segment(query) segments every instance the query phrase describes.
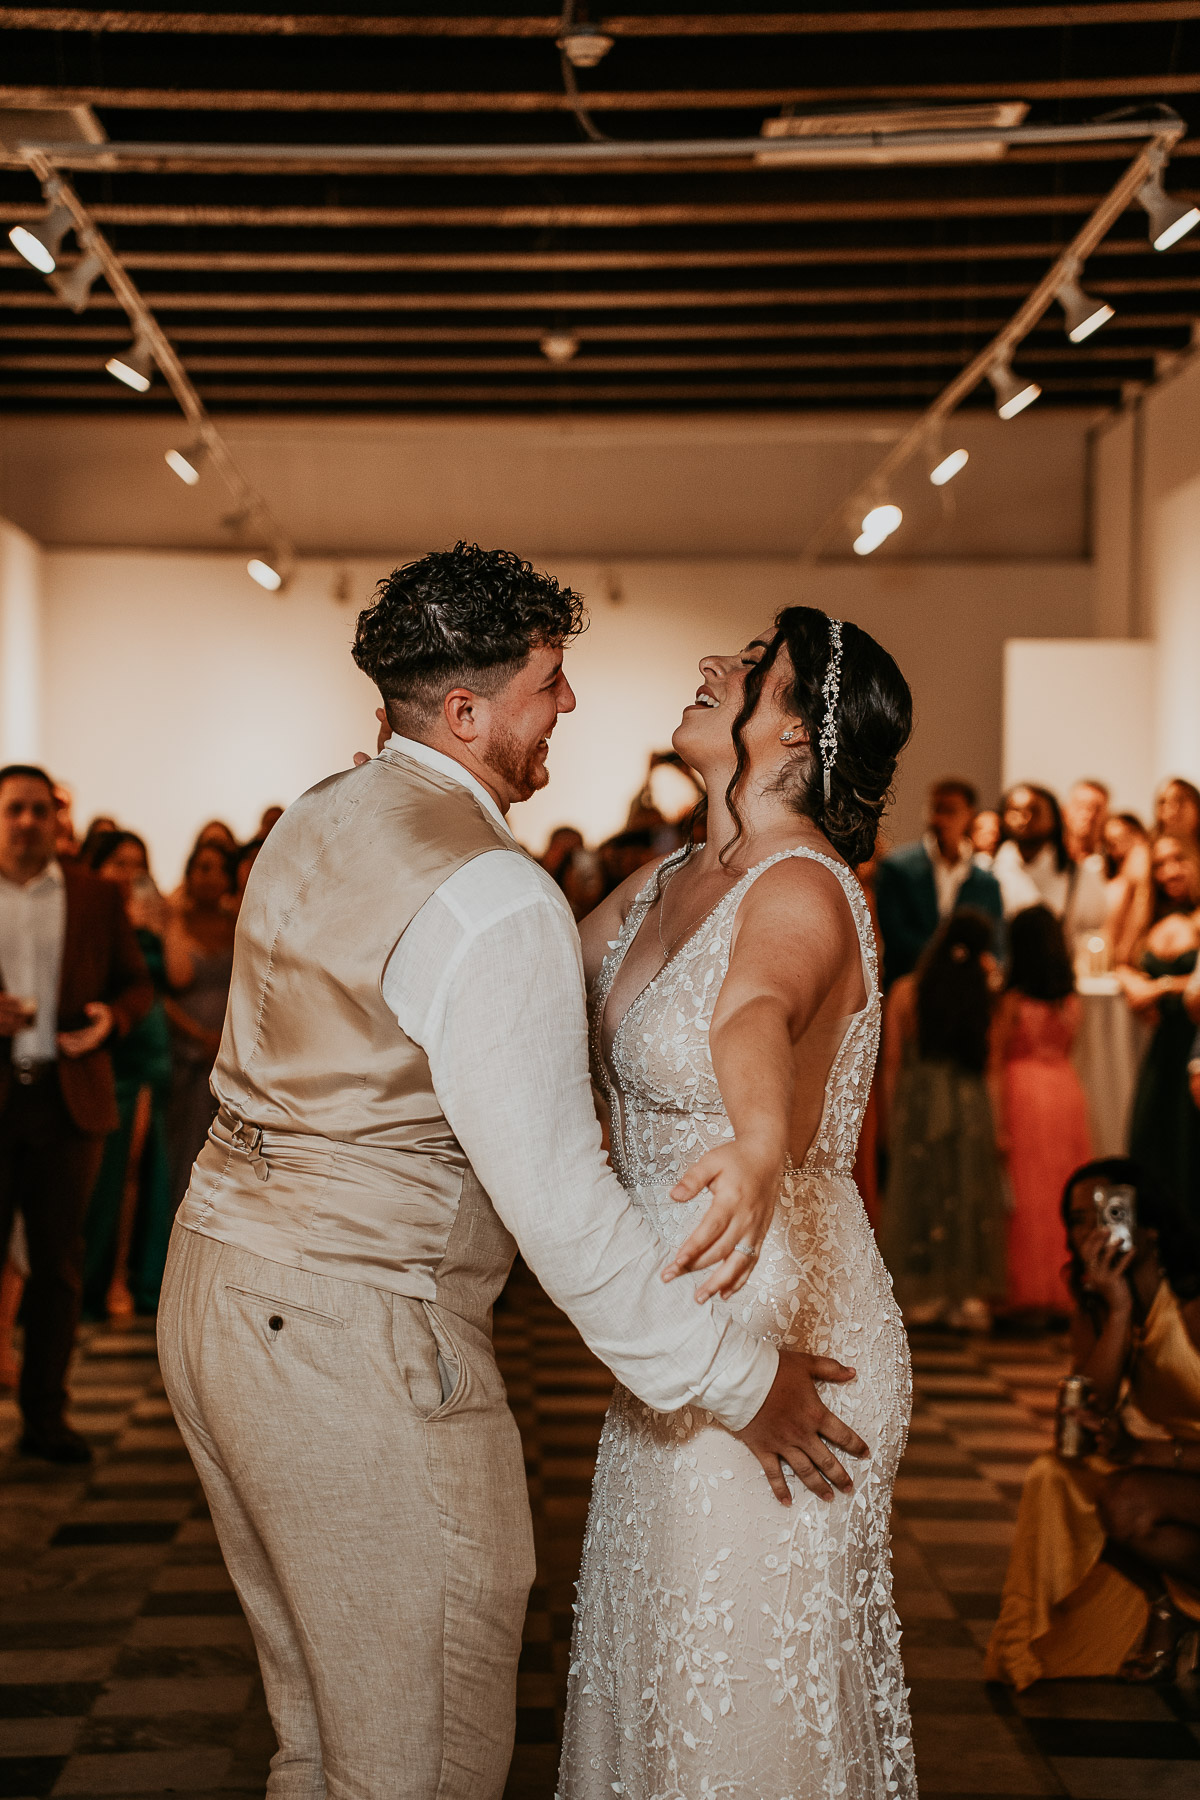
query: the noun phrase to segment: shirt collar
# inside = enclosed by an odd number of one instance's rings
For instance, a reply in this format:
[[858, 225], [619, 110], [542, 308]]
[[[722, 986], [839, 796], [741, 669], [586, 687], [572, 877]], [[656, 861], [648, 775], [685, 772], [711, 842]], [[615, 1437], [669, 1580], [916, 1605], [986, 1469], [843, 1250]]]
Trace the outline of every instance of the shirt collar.
[[40, 891], [44, 888], [62, 887], [64, 882], [62, 867], [57, 858], [53, 858], [39, 874], [27, 883], [10, 882], [7, 877], [0, 874], [0, 882], [17, 892], [34, 893]]
[[928, 856], [935, 868], [951, 873], [973, 864], [974, 852], [969, 840], [962, 840], [957, 861], [947, 865], [942, 858], [935, 835], [931, 832], [926, 832], [922, 840]]
[[429, 745], [393, 732], [384, 747], [406, 756], [428, 768], [457, 782], [469, 791], [492, 818], [512, 837], [512, 832], [494, 798], [477, 778], [460, 763]]

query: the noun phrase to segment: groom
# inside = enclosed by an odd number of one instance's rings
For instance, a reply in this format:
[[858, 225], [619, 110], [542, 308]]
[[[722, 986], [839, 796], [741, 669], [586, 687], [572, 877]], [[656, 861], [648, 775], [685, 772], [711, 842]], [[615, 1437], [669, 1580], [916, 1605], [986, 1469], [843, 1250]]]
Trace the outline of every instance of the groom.
[[490, 1313], [518, 1245], [544, 1286], [623, 1383], [656, 1409], [708, 1408], [770, 1468], [777, 1457], [849, 1485], [821, 1437], [859, 1454], [861, 1441], [822, 1406], [812, 1382], [849, 1378], [838, 1364], [779, 1353], [692, 1297], [692, 1283], [661, 1284], [664, 1248], [608, 1169], [591, 1103], [579, 948], [571, 915], [553, 882], [517, 845], [504, 822], [507, 809], [545, 784], [548, 735], [575, 700], [562, 669], [563, 647], [582, 625], [579, 597], [508, 553], [460, 545], [394, 572], [359, 619], [353, 656], [380, 688], [393, 734], [376, 758], [324, 781], [286, 811], [257, 860], [240, 913], [228, 1015], [212, 1085], [221, 1107], [175, 1225], [158, 1329], [167, 1390], [205, 1488], [222, 1549], [255, 1637], [278, 1744], [267, 1792], [277, 1800], [493, 1800], [502, 1792], [512, 1745], [516, 1668], [533, 1556], [521, 1447], [491, 1350]]

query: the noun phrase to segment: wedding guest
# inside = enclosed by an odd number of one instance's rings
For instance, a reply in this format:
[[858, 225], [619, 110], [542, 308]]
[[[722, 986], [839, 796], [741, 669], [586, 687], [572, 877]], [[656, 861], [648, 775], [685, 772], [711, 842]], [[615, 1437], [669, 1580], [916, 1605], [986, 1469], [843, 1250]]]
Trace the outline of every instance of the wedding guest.
[[96, 815], [90, 822], [78, 850], [78, 858], [87, 868], [92, 866], [92, 856], [97, 842], [120, 829], [115, 819], [108, 815]]
[[977, 864], [970, 833], [977, 806], [977, 792], [969, 782], [951, 776], [935, 783], [928, 794], [925, 835], [919, 840], [896, 848], [879, 863], [876, 881], [876, 901], [883, 946], [884, 987], [912, 972], [940, 922], [954, 911], [969, 908], [1000, 921], [1004, 912], [999, 885], [992, 874]]
[[1105, 872], [1110, 882], [1122, 876], [1130, 877], [1130, 859], [1136, 859], [1136, 878], [1141, 878], [1148, 863], [1149, 835], [1138, 816], [1128, 811], [1110, 815], [1105, 821], [1101, 847], [1105, 862]]
[[63, 783], [55, 783], [54, 791], [57, 819], [55, 854], [60, 863], [78, 857], [81, 849], [74, 821], [74, 798], [72, 790]]
[[86, 1464], [91, 1448], [65, 1421], [66, 1375], [78, 1323], [82, 1284], [84, 1216], [108, 1134], [118, 1123], [110, 1049], [112, 1040], [124, 1036], [150, 1008], [154, 991], [116, 887], [56, 855], [57, 816], [52, 784], [43, 770], [29, 765], [9, 765], [0, 775], [0, 1038], [9, 1040], [0, 1061], [0, 1245], [8, 1246], [15, 1213], [24, 1221], [30, 1272], [24, 1300], [25, 1348], [19, 1391], [25, 1452], [55, 1462]]
[[604, 868], [599, 854], [580, 846], [573, 851], [562, 866], [557, 880], [577, 921], [585, 917], [603, 898], [605, 890]]
[[[1095, 1415], [1112, 1416], [1128, 1396], [1142, 1415], [1192, 1455], [1200, 1437], [1200, 1246], [1196, 1223], [1155, 1175], [1130, 1159], [1110, 1158], [1088, 1164], [1073, 1173], [1061, 1205], [1071, 1258], [1066, 1278], [1072, 1298], [1072, 1368], [1091, 1384]], [[1138, 1649], [1152, 1656], [1166, 1635], [1178, 1636], [1176, 1620], [1154, 1620], [1145, 1590], [1130, 1575], [1127, 1561], [1109, 1549], [1102, 1500], [1115, 1464], [1103, 1453], [1068, 1460], [1048, 1452], [1031, 1464], [1023, 1490], [999, 1618], [988, 1645], [985, 1676], [1023, 1690], [1038, 1680], [1114, 1677]], [[1133, 1252], [1122, 1255], [1098, 1220], [1093, 1194], [1098, 1185], [1132, 1187], [1137, 1215]], [[1129, 1670], [1136, 1679], [1144, 1663]]]
[[993, 809], [983, 809], [976, 814], [969, 833], [978, 866], [990, 870], [993, 864], [995, 853], [1000, 843], [1002, 829], [999, 813]]
[[1192, 782], [1180, 777], [1173, 777], [1164, 782], [1157, 793], [1155, 803], [1154, 836], [1169, 835], [1187, 843], [1200, 853], [1200, 790]]
[[1072, 955], [1078, 939], [1085, 934], [1103, 931], [1108, 913], [1107, 887], [1102, 865], [1089, 859], [1082, 863], [1073, 863], [1067, 849], [1062, 813], [1056, 798], [1047, 788], [1020, 782], [1005, 795], [1001, 804], [1002, 840], [992, 866], [1002, 894], [1006, 919], [1030, 906], [1045, 904], [1062, 921]]
[[239, 912], [249, 877], [265, 840], [256, 837], [240, 847], [233, 860], [234, 876], [234, 887], [223, 903], [227, 911], [235, 918]]
[[584, 848], [584, 840], [582, 835], [575, 827], [561, 826], [554, 829], [539, 860], [541, 865], [562, 888], [564, 870], [575, 852]]
[[1008, 1259], [1007, 1306], [1051, 1316], [1064, 1312], [1068, 1298], [1060, 1275], [1067, 1249], [1061, 1218], [1061, 1198], [1068, 1175], [1092, 1156], [1086, 1097], [1069, 1056], [1081, 1021], [1081, 1008], [1061, 923], [1048, 908], [1039, 905], [1018, 913], [1010, 923], [1008, 983], [993, 1020], [990, 1056], [995, 1109], [1008, 1164], [1014, 1206], [1007, 1223]]
[[1131, 1008], [1154, 1030], [1139, 1073], [1130, 1126], [1130, 1154], [1161, 1177], [1200, 1220], [1200, 1115], [1191, 1100], [1188, 1069], [1195, 1029], [1183, 1000], [1200, 953], [1200, 865], [1185, 842], [1161, 835], [1151, 852], [1151, 895], [1148, 906], [1150, 921], [1129, 963], [1116, 971]]
[[1005, 1279], [1005, 1197], [991, 1104], [985, 1080], [993, 987], [999, 976], [993, 945], [994, 922], [986, 915], [963, 911], [943, 922], [914, 974], [897, 979], [887, 997], [884, 1019], [881, 1089], [889, 1171], [879, 1244], [907, 1321], [915, 1326], [939, 1322], [972, 1330], [989, 1329], [992, 1303], [1003, 1296]]
[[1090, 858], [1101, 854], [1104, 828], [1108, 815], [1110, 792], [1106, 784], [1090, 777], [1073, 783], [1062, 811], [1067, 854], [1074, 863], [1082, 864]]
[[165, 907], [151, 878], [145, 843], [133, 832], [117, 831], [95, 841], [90, 862], [95, 872], [118, 887], [155, 989], [154, 1004], [136, 1026], [114, 1046], [112, 1055], [119, 1123], [106, 1141], [103, 1161], [85, 1219], [84, 1316], [119, 1320], [155, 1309], [164, 1267], [172, 1216], [166, 1118], [171, 1081], [171, 1038], [163, 1002], [172, 972], [185, 981], [189, 972], [186, 962], [168, 970], [164, 945]]
[[166, 942], [170, 952], [188, 972], [188, 979], [178, 984], [165, 1006], [172, 1029], [173, 1074], [168, 1113], [168, 1134], [173, 1208], [181, 1200], [189, 1184], [193, 1164], [206, 1139], [217, 1106], [209, 1090], [210, 1075], [220, 1044], [230, 982], [236, 921], [224, 904], [234, 892], [235, 875], [228, 855], [217, 843], [202, 843], [194, 849], [186, 864], [182, 901], [168, 924]]
[[1132, 812], [1109, 816], [1105, 824], [1102, 847], [1107, 881], [1108, 909], [1108, 936], [1115, 962], [1126, 960], [1128, 952], [1139, 933], [1136, 922], [1139, 896], [1148, 882], [1150, 862], [1150, 837], [1140, 820]]
[[266, 807], [261, 816], [254, 840], [260, 843], [266, 839], [270, 832], [282, 817], [285, 809], [282, 805], [273, 804]]
[[220, 819], [211, 819], [199, 830], [193, 845], [193, 852], [203, 847], [213, 845], [229, 856], [234, 855], [238, 848], [238, 840], [229, 825]]

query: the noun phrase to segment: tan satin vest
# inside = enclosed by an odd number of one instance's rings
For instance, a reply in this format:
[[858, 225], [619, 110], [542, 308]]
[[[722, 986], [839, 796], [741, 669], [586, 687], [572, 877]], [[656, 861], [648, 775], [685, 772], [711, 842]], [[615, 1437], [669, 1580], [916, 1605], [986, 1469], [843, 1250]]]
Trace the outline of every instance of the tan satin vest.
[[181, 1224], [275, 1261], [442, 1304], [472, 1320], [483, 1320], [507, 1275], [516, 1246], [493, 1210], [439, 1106], [425, 1052], [401, 1031], [381, 992], [383, 972], [402, 933], [437, 887], [478, 854], [517, 846], [461, 784], [389, 748], [374, 761], [325, 780], [286, 810], [255, 863], [239, 915], [229, 1004], [212, 1086], [221, 1108], [179, 1213]]

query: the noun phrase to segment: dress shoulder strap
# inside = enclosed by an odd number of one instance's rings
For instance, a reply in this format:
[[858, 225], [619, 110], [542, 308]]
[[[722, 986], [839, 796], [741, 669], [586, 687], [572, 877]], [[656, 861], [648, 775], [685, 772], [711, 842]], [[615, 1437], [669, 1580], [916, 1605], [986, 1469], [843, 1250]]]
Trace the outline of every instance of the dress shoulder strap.
[[831, 856], [806, 846], [797, 846], [777, 853], [749, 870], [733, 891], [738, 903], [730, 908], [732, 916], [751, 885], [765, 870], [786, 859], [813, 860], [831, 871], [841, 886], [851, 912], [858, 938], [864, 973], [868, 1008], [875, 1002], [879, 995], [877, 950], [870, 912], [862, 885], [847, 865]]

